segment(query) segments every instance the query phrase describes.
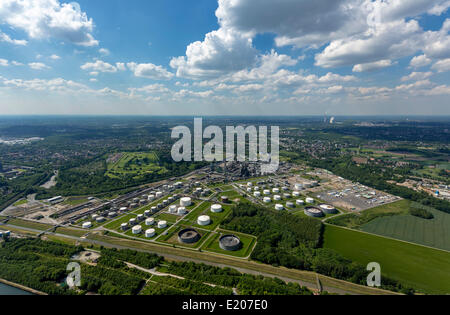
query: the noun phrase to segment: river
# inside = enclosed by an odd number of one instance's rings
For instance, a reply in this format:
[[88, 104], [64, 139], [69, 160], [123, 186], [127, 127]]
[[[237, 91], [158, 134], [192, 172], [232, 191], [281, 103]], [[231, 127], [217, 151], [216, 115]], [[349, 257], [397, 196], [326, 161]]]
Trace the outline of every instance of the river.
[[10, 286], [0, 282], [0, 295], [33, 295], [32, 293]]

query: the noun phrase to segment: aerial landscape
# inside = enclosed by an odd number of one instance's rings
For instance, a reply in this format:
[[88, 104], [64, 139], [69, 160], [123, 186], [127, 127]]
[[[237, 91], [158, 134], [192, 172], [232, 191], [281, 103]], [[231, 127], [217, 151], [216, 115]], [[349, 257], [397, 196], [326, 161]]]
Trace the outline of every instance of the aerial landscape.
[[119, 1], [2, 0], [0, 8], [0, 295], [110, 295], [179, 296], [172, 310], [206, 311], [233, 310], [265, 311], [274, 307], [272, 296], [377, 295], [450, 295], [450, 18], [448, 1], [394, 0], [281, 0]]

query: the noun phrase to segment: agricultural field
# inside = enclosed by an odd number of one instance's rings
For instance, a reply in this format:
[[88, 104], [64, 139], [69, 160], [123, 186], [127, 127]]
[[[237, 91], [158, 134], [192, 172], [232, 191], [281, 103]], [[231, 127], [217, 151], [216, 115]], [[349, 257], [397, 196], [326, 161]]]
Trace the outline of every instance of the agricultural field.
[[405, 284], [411, 286], [424, 293], [435, 294], [450, 294], [450, 253], [417, 245], [350, 230], [335, 226], [327, 225], [324, 234], [324, 247], [335, 250], [347, 258], [365, 265], [371, 262], [378, 262], [381, 266], [382, 274]]
[[138, 152], [132, 153], [129, 152], [125, 153], [121, 153], [115, 154], [111, 156], [107, 159], [107, 171], [106, 175], [112, 178], [119, 178], [125, 176], [129, 176], [138, 177], [146, 174], [147, 173], [158, 173], [162, 174], [168, 171], [165, 168], [158, 165], [159, 158], [157, 154], [153, 152], [143, 153], [145, 152]]
[[434, 218], [429, 220], [409, 215], [399, 215], [395, 216], [378, 218], [361, 226], [361, 230], [367, 232], [415, 243], [450, 251], [450, 214], [445, 213], [431, 208], [426, 209], [433, 214]]

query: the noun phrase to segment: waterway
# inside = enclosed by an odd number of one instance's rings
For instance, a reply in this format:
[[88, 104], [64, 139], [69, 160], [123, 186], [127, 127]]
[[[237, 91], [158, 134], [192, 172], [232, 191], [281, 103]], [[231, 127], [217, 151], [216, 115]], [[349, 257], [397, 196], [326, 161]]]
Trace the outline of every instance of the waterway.
[[0, 282], [0, 295], [33, 295], [32, 293], [28, 292], [12, 286], [10, 286]]

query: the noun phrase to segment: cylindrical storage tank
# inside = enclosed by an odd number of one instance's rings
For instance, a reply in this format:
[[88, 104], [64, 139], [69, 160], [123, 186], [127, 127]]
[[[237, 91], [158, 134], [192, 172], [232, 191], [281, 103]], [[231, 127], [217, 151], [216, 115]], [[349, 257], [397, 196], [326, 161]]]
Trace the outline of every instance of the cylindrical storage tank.
[[155, 195], [149, 195], [148, 197], [148, 201], [152, 201], [155, 200]]
[[261, 197], [261, 193], [259, 191], [255, 191], [257, 192], [254, 192], [254, 197], [258, 198]]
[[229, 198], [226, 196], [222, 196], [221, 199], [222, 202], [225, 203], [229, 203]]
[[148, 229], [147, 231], [146, 229], [145, 236], [147, 238], [151, 238], [155, 236], [156, 234], [156, 233], [155, 229]]
[[284, 206], [280, 204], [276, 204], [275, 206], [275, 210], [282, 211], [280, 210], [284, 210]]
[[322, 204], [319, 206], [322, 211], [327, 214], [334, 214], [338, 213], [337, 209], [334, 206], [326, 204]]
[[133, 226], [137, 224], [137, 219], [135, 218], [133, 218], [129, 220], [130, 227], [131, 226]]
[[163, 193], [161, 192], [156, 192], [155, 196], [156, 196], [157, 199], [161, 198], [163, 195]]
[[253, 183], [249, 182], [247, 184], [248, 187], [252, 187], [253, 185]]
[[247, 188], [247, 192], [251, 193], [252, 192], [252, 188], [248, 187], [250, 188]]
[[280, 192], [279, 188], [273, 188], [272, 192], [275, 193], [279, 193]]
[[174, 214], [175, 213], [177, 212], [177, 206], [175, 205], [171, 205], [169, 208], [169, 212]]
[[187, 211], [185, 207], [179, 207], [178, 209], [178, 213], [179, 215], [183, 215], [187, 213]]
[[299, 197], [300, 196], [300, 192], [298, 191], [294, 191], [292, 194], [293, 197]]
[[287, 193], [285, 193], [284, 192], [283, 197], [287, 199], [291, 197], [291, 195]]
[[197, 225], [205, 226], [210, 224], [211, 222], [211, 221], [210, 217], [206, 215], [201, 215], [203, 216], [198, 217], [197, 223], [199, 224]]
[[306, 203], [311, 204], [315, 203], [314, 202], [314, 199], [309, 197], [307, 198], [306, 199]]
[[158, 228], [162, 229], [167, 227], [167, 221], [159, 221], [158, 224]]
[[137, 225], [133, 227], [132, 230], [132, 234], [140, 234], [142, 231], [142, 226], [138, 225]]
[[280, 201], [281, 200], [281, 196], [279, 195], [274, 195], [273, 199], [276, 201]]
[[99, 216], [98, 214], [93, 214], [92, 217], [92, 219], [96, 220]]
[[127, 207], [122, 207], [118, 210], [121, 212], [124, 212], [128, 210]]
[[146, 219], [145, 223], [147, 226], [151, 226], [155, 224], [155, 219], [153, 218], [150, 218]]
[[257, 185], [255, 188], [254, 186], [254, 191], [259, 191], [260, 189]]
[[189, 197], [184, 197], [180, 199], [180, 206], [184, 207], [188, 207], [192, 205], [192, 199]]
[[271, 194], [270, 190], [265, 190], [263, 191], [264, 195], [270, 195]]
[[128, 224], [126, 223], [122, 223], [121, 226], [121, 230], [123, 231], [127, 230], [128, 226]]
[[151, 211], [152, 213], [156, 213], [157, 212], [157, 208], [158, 207], [155, 206], [151, 207]]
[[143, 214], [139, 214], [138, 216], [137, 214], [137, 220], [139, 221], [143, 221], [144, 219], [144, 215]]
[[108, 215], [110, 218], [113, 218], [117, 216], [117, 213], [115, 212], [109, 212]]
[[146, 210], [144, 213], [145, 218], [146, 217], [150, 217], [151, 213], [151, 211], [150, 210]]
[[102, 223], [106, 221], [107, 220], [103, 217], [100, 216], [96, 218], [96, 222], [98, 223]]
[[324, 214], [321, 210], [321, 209], [314, 207], [306, 207], [304, 211], [304, 212], [307, 216], [314, 217], [323, 217], [324, 215]]
[[299, 199], [299, 200], [296, 201], [296, 204], [300, 206], [303, 206], [305, 204], [304, 200]]
[[299, 183], [296, 183], [295, 186], [294, 184], [295, 190], [303, 190], [303, 185]]
[[92, 222], [84, 222], [82, 225], [83, 228], [87, 229], [92, 227]]
[[287, 208], [294, 208], [294, 203], [292, 202], [287, 202], [286, 205]]
[[270, 203], [271, 202], [271, 198], [267, 197], [264, 197], [263, 202], [266, 203]]
[[283, 186], [282, 189], [283, 191], [287, 191], [290, 189], [286, 186]]
[[222, 205], [218, 204], [215, 204], [211, 206], [211, 211], [214, 213], [219, 213], [223, 211]]
[[178, 240], [180, 243], [189, 244], [193, 244], [199, 241], [201, 237], [201, 236], [196, 230], [189, 228], [185, 229], [184, 229], [178, 233]]
[[236, 251], [241, 249], [242, 248], [242, 244], [239, 238], [240, 237], [238, 237], [234, 235], [225, 235], [219, 238], [219, 245], [221, 249], [228, 251]]

